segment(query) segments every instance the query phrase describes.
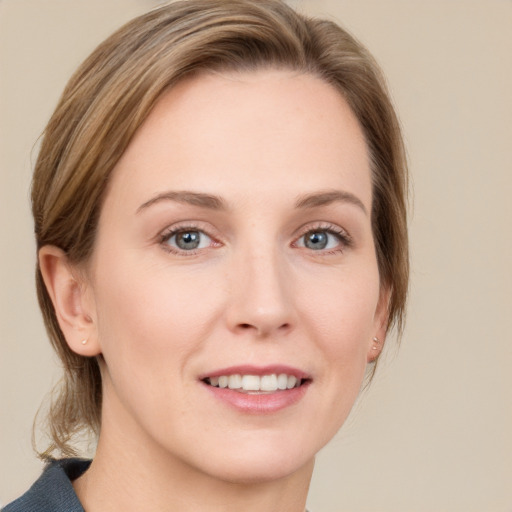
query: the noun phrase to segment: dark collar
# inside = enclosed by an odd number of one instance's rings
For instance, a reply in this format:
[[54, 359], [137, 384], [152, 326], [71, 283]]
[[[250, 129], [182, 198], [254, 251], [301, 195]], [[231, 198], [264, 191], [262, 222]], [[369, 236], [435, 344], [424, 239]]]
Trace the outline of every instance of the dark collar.
[[72, 481], [84, 473], [88, 468], [91, 462], [90, 460], [78, 459], [62, 459], [51, 461], [45, 468], [42, 474], [39, 478], [26, 493], [3, 509], [2, 512], [84, 512], [72, 485]]

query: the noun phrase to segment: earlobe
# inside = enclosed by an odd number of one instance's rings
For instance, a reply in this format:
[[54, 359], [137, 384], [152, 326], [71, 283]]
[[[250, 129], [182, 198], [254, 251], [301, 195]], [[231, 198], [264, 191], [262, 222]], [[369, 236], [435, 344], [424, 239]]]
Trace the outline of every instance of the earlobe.
[[39, 264], [46, 288], [52, 301], [60, 328], [71, 350], [83, 356], [96, 356], [101, 352], [96, 334], [92, 301], [88, 295], [84, 280], [78, 277], [79, 273], [70, 263], [64, 251], [54, 246], [43, 246], [39, 251]]
[[381, 290], [378, 305], [376, 309], [374, 321], [374, 334], [369, 345], [367, 353], [367, 362], [370, 363], [375, 362], [382, 352], [387, 333], [389, 309], [390, 293], [389, 287]]
[[383, 348], [384, 341], [383, 337], [382, 339], [375, 336], [373, 339], [367, 354], [367, 363], [370, 363], [375, 362], [381, 353]]

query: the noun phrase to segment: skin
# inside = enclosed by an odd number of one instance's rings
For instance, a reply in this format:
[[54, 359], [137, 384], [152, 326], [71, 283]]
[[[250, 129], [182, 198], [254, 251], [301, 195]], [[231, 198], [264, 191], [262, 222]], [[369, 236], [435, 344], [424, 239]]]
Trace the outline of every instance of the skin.
[[[94, 252], [86, 267], [73, 268], [59, 249], [45, 246], [40, 253], [41, 266], [63, 331], [72, 350], [87, 356], [100, 355], [104, 395], [102, 426], [96, 457], [89, 471], [73, 483], [86, 510], [279, 511], [303, 511], [315, 456], [343, 424], [357, 396], [368, 363], [377, 355], [372, 338], [384, 339], [388, 295], [380, 285], [371, 225], [372, 190], [367, 149], [359, 124], [340, 93], [316, 77], [279, 70], [263, 70], [259, 72], [203, 75], [178, 84], [160, 100], [116, 166], [102, 209]], [[270, 414], [248, 414], [215, 399], [199, 378], [221, 368], [244, 364], [285, 364], [306, 372], [311, 379], [305, 395], [296, 404]], [[193, 251], [180, 249], [168, 230], [200, 231], [201, 246]], [[178, 199], [171, 194], [184, 191], [215, 196], [220, 204], [190, 204], [190, 194]], [[304, 234], [313, 232], [328, 238], [327, 248], [307, 247]]]

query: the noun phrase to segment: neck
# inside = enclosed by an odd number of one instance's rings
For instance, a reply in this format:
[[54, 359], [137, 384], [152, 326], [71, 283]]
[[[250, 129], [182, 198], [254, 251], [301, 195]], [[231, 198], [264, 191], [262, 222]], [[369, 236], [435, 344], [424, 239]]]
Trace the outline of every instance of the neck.
[[117, 425], [115, 429], [106, 420], [103, 424], [96, 455], [88, 471], [73, 483], [76, 492], [85, 510], [89, 512], [98, 512], [148, 510], [159, 512], [179, 510], [183, 512], [222, 512], [245, 510], [243, 512], [304, 512], [306, 499], [314, 463], [312, 459], [292, 473], [269, 479], [260, 476], [256, 479], [243, 481], [228, 479], [205, 473], [168, 453], [161, 447], [127, 434], [126, 429]]
[[106, 454], [99, 444], [97, 454], [88, 471], [74, 483], [75, 490], [85, 510], [89, 512], [112, 512], [120, 510], [133, 511], [137, 510], [197, 512], [207, 510], [211, 512], [239, 511], [252, 512], [304, 512], [306, 499], [313, 466], [313, 461], [294, 473], [276, 480], [255, 482], [232, 482], [220, 480], [210, 475], [200, 473], [180, 463], [167, 463], [165, 468], [155, 460], [149, 461], [139, 452], [134, 456], [126, 450], [115, 457]]

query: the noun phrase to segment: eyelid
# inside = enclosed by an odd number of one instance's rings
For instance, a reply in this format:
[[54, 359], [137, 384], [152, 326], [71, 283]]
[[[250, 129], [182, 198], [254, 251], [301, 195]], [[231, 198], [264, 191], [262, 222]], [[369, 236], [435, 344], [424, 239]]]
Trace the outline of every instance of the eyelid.
[[216, 230], [202, 222], [192, 221], [181, 221], [164, 228], [157, 236], [157, 240], [158, 242], [166, 252], [182, 256], [192, 256], [197, 254], [202, 251], [209, 249], [207, 248], [203, 248], [188, 250], [183, 250], [166, 243], [172, 237], [179, 233], [190, 231], [197, 231], [202, 233], [208, 237], [212, 242], [210, 247], [220, 247], [223, 243], [219, 241], [219, 237], [212, 233]]
[[320, 221], [315, 223], [309, 223], [301, 227], [292, 245], [296, 244], [298, 240], [299, 240], [308, 233], [318, 231], [324, 231], [338, 237], [340, 241], [341, 247], [340, 249], [330, 250], [328, 249], [323, 251], [319, 250], [318, 253], [333, 252], [339, 251], [352, 246], [354, 241], [348, 231], [336, 224], [324, 221]]
[[[208, 223], [200, 221], [181, 221], [168, 226], [157, 235], [157, 240], [164, 250], [174, 254], [186, 256], [192, 256], [197, 254], [212, 247], [219, 247], [224, 245], [216, 229]], [[340, 246], [340, 248], [319, 250], [318, 251], [310, 250], [312, 252], [316, 252], [320, 254], [324, 254], [340, 252], [353, 245], [353, 239], [347, 230], [336, 224], [324, 221], [316, 222], [303, 225], [297, 232], [291, 245], [297, 247], [297, 242], [308, 233], [316, 231], [325, 231], [338, 238]], [[211, 242], [210, 247], [190, 250], [181, 250], [166, 243], [170, 238], [178, 233], [187, 231], [198, 231], [210, 238]]]

